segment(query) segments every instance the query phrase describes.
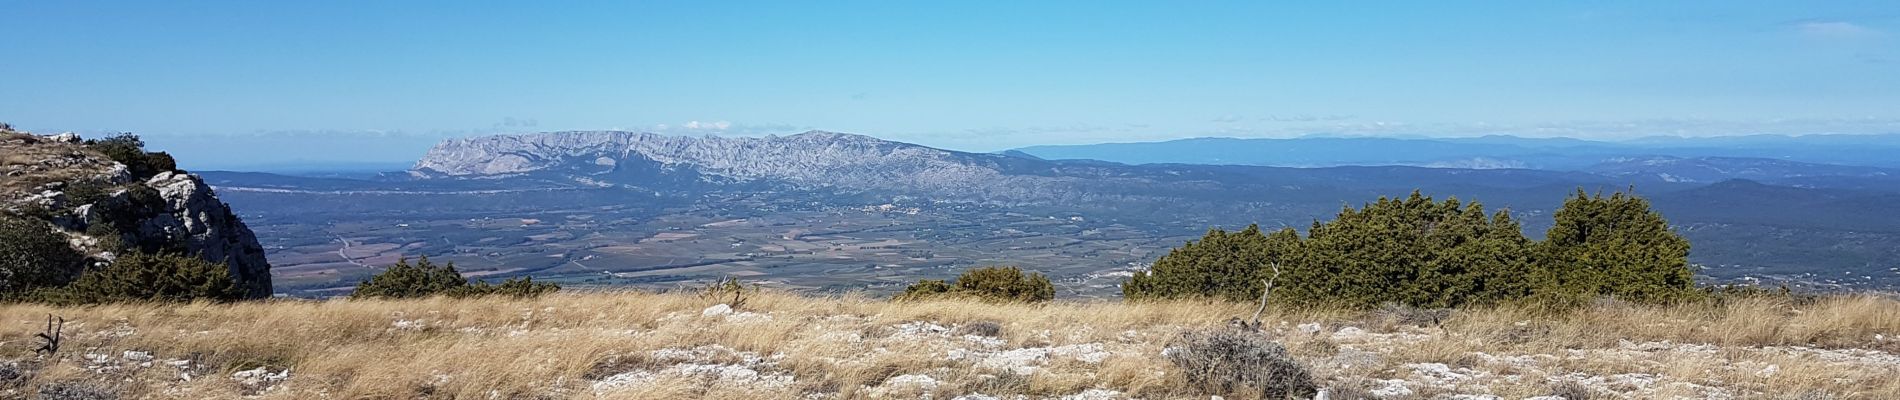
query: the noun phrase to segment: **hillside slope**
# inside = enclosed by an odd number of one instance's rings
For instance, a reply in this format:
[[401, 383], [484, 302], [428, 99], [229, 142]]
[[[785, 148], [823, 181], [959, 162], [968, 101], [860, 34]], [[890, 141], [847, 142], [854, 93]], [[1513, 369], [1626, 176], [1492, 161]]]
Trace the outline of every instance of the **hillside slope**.
[[[1220, 328], [1227, 319], [1252, 313], [1251, 304], [1184, 302], [1145, 303], [1059, 302], [1043, 305], [1004, 305], [957, 301], [899, 303], [860, 297], [804, 297], [767, 291], [735, 309], [695, 294], [596, 293], [551, 295], [534, 300], [283, 301], [217, 305], [137, 305], [72, 308], [0, 304], [0, 343], [29, 343], [51, 313], [67, 318], [68, 348], [52, 358], [35, 358], [27, 345], [0, 345], [0, 399], [47, 393], [87, 393], [102, 398], [213, 399], [243, 398], [750, 399], [1123, 399], [1210, 398], [1184, 381], [1184, 371], [1163, 357], [1182, 331]], [[1475, 309], [1440, 313], [1405, 309], [1365, 312], [1271, 310], [1265, 317], [1270, 338], [1283, 344], [1330, 399], [1529, 398], [1784, 398], [1892, 399], [1900, 396], [1900, 307], [1893, 299], [1841, 296], [1805, 305], [1762, 299], [1663, 308], [1610, 304], [1555, 316], [1510, 309]]]

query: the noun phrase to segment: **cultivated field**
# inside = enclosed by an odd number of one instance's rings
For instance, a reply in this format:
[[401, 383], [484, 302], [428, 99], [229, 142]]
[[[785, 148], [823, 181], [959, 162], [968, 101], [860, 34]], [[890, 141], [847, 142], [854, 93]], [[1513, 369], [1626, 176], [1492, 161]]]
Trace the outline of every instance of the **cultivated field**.
[[[564, 293], [532, 300], [284, 301], [233, 304], [131, 305], [60, 308], [32, 305], [0, 305], [0, 398], [33, 398], [45, 393], [83, 398], [417, 399], [780, 398], [1210, 398], [1184, 383], [1182, 372], [1161, 355], [1182, 330], [1222, 329], [1228, 319], [1252, 313], [1249, 305], [1184, 301], [1143, 304], [1086, 301], [1031, 305], [999, 305], [960, 301], [897, 303], [859, 296], [815, 297], [767, 291], [734, 308], [694, 294]], [[1666, 307], [1600, 303], [1584, 310], [1551, 315], [1511, 307], [1442, 313], [1400, 309], [1369, 312], [1270, 310], [1264, 319], [1272, 338], [1285, 344], [1330, 399], [1359, 398], [1590, 398], [1900, 399], [1900, 302], [1880, 297], [1837, 297], [1801, 304], [1765, 299]], [[66, 317], [63, 346], [53, 358], [33, 355], [48, 314]]]

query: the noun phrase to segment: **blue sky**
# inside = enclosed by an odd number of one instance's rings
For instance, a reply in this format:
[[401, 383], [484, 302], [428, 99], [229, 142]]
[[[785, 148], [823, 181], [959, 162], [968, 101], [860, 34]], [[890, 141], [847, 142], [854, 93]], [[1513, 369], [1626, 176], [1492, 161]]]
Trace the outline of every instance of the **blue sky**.
[[[559, 8], [519, 2], [52, 2], [0, 0], [0, 119], [34, 131], [133, 131], [201, 166], [302, 161], [406, 162], [442, 136], [579, 129], [624, 129], [686, 134], [754, 135], [819, 129], [858, 133], [960, 150], [989, 151], [1038, 144], [1155, 140], [1196, 136], [1285, 137], [1309, 134], [1467, 136], [1489, 134], [1615, 138], [1660, 134], [1900, 133], [1900, 1], [1764, 2], [1427, 2], [1279, 4], [1264, 2], [779, 2], [561, 3]], [[290, 145], [309, 153], [289, 161], [221, 150]]]

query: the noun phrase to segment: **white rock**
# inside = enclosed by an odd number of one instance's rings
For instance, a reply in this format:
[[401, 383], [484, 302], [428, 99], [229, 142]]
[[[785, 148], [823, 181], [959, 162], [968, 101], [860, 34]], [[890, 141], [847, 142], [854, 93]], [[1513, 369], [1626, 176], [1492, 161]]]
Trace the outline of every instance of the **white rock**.
[[1305, 334], [1316, 334], [1322, 330], [1322, 326], [1317, 323], [1305, 323], [1297, 326], [1297, 329], [1301, 332]]
[[927, 375], [917, 374], [906, 374], [892, 377], [886, 380], [883, 385], [889, 388], [905, 388], [926, 391], [935, 390], [939, 384], [937, 380]]
[[1079, 393], [1060, 397], [1061, 400], [1108, 400], [1119, 399], [1124, 397], [1122, 392], [1112, 390], [1096, 388], [1092, 388]]
[[733, 312], [732, 308], [726, 304], [718, 304], [707, 308], [702, 311], [702, 316], [718, 316], [730, 314]]
[[1389, 380], [1375, 380], [1381, 385], [1369, 391], [1374, 396], [1383, 398], [1409, 396], [1414, 393], [1411, 389], [1405, 386], [1406, 381], [1394, 379]]

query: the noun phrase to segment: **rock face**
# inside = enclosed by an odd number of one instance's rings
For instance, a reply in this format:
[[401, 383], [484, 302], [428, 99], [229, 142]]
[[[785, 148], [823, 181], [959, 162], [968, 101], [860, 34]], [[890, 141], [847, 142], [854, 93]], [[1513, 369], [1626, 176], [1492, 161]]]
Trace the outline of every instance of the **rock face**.
[[128, 246], [176, 250], [229, 266], [232, 278], [246, 288], [249, 297], [260, 298], [272, 295], [270, 268], [263, 249], [254, 234], [198, 176], [180, 171], [162, 172], [142, 181], [128, 174], [127, 167], [83, 146], [75, 135], [43, 137], [0, 131], [0, 153], [9, 156], [0, 169], [0, 211], [43, 218], [62, 228], [75, 248], [99, 260], [114, 259], [108, 236], [115, 234]]
[[250, 297], [258, 298], [271, 296], [270, 268], [263, 249], [252, 231], [213, 192], [198, 176], [182, 172], [163, 172], [143, 183], [156, 190], [163, 201], [162, 211], [151, 215], [140, 223], [137, 235], [143, 238], [159, 238], [184, 245], [187, 252], [194, 253], [207, 260], [228, 264], [234, 278], [245, 284]]

